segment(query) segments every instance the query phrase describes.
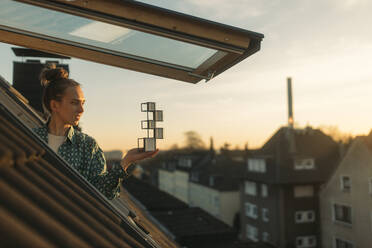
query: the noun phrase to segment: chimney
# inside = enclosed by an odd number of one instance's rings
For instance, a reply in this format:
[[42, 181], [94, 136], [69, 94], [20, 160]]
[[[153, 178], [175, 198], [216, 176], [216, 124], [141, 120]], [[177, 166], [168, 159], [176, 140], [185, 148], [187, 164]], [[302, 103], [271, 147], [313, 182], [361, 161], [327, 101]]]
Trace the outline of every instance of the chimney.
[[292, 80], [289, 76], [287, 79], [288, 99], [288, 122], [287, 137], [289, 144], [289, 153], [294, 154], [296, 153], [296, 145], [295, 138], [294, 123], [293, 112], [292, 93]]
[[292, 94], [292, 80], [289, 76], [287, 79], [288, 98], [288, 127], [291, 129], [293, 129], [294, 125], [293, 111]]

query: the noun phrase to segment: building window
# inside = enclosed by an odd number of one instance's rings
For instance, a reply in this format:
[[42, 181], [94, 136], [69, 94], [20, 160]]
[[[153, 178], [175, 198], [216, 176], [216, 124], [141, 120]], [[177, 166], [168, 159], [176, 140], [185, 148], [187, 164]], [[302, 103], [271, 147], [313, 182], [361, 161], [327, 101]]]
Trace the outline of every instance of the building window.
[[315, 160], [311, 158], [307, 158], [305, 159], [295, 159], [294, 162], [294, 169], [297, 170], [310, 170], [315, 169]]
[[257, 195], [257, 191], [256, 184], [255, 182], [247, 181], [245, 181], [245, 193], [249, 195], [255, 196]]
[[248, 224], [246, 224], [246, 234], [247, 238], [255, 242], [258, 242], [258, 229], [255, 227]]
[[268, 196], [268, 186], [266, 184], [262, 184], [261, 187], [261, 196], [264, 198]]
[[263, 232], [262, 235], [262, 241], [265, 242], [270, 242], [270, 237], [269, 233], [265, 232]]
[[262, 211], [262, 219], [264, 222], [268, 222], [269, 220], [268, 213], [268, 209], [267, 208], [263, 208]]
[[266, 163], [264, 159], [248, 159], [247, 164], [248, 171], [253, 172], [265, 173], [266, 171]]
[[295, 214], [295, 223], [307, 223], [314, 222], [315, 220], [315, 211], [311, 210], [309, 211], [296, 211]]
[[213, 199], [214, 199], [214, 203], [215, 207], [219, 207], [220, 203], [219, 198], [219, 196], [214, 196]]
[[258, 218], [258, 213], [257, 206], [248, 202], [246, 202], [245, 205], [245, 210], [246, 216], [256, 219]]
[[210, 176], [209, 179], [209, 184], [210, 186], [214, 186], [214, 176]]
[[349, 224], [352, 224], [352, 208], [349, 206], [347, 206], [339, 204], [333, 204], [333, 212], [334, 220], [337, 221]]
[[354, 245], [349, 241], [344, 240], [339, 238], [335, 238], [334, 241], [334, 247], [337, 248], [354, 248]]
[[340, 180], [341, 186], [341, 190], [345, 192], [350, 192], [351, 188], [351, 178], [348, 176], [341, 176]]
[[298, 198], [299, 197], [313, 197], [314, 195], [314, 189], [313, 185], [305, 185], [301, 186], [295, 186], [294, 189], [294, 197]]
[[316, 247], [317, 242], [316, 241], [316, 237], [314, 236], [301, 236], [296, 238], [296, 247], [299, 248]]
[[192, 160], [189, 158], [180, 158], [178, 162], [178, 164], [180, 167], [191, 168], [192, 164]]
[[197, 182], [199, 181], [199, 173], [197, 172], [191, 172], [191, 180]]

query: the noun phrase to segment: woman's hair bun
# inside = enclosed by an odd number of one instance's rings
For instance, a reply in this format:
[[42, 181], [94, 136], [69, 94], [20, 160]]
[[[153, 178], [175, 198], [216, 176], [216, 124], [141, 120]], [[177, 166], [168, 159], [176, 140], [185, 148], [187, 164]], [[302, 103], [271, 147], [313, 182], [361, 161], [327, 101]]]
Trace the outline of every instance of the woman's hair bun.
[[51, 64], [47, 64], [45, 68], [42, 71], [40, 75], [41, 84], [45, 86], [47, 86], [50, 82], [57, 81], [61, 79], [67, 79], [68, 77], [68, 73], [64, 68], [60, 67], [56, 67], [56, 64], [52, 63]]

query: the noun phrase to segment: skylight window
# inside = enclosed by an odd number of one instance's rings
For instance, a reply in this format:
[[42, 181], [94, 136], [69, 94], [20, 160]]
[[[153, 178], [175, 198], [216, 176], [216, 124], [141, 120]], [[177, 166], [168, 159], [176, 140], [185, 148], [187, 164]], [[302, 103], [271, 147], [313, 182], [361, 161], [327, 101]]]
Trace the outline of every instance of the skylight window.
[[92, 61], [192, 83], [196, 83], [203, 79], [209, 80], [259, 50], [263, 35], [249, 31], [209, 21], [144, 4], [136, 1], [110, 1], [98, 0], [91, 4], [83, 4], [79, 1], [52, 1], [28, 0], [26, 4], [23, 1], [4, 0], [0, 2], [0, 42], [4, 42], [43, 51]]
[[108, 43], [115, 43], [114, 41], [120, 42], [130, 35], [131, 30], [123, 27], [117, 26], [110, 24], [95, 21], [79, 27], [68, 34], [75, 36], [101, 42]]

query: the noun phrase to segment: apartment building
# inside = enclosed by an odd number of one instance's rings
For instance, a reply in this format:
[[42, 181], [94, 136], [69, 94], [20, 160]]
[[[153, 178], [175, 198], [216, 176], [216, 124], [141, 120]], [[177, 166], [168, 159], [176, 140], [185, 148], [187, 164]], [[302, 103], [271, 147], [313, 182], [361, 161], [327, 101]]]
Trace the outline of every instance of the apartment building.
[[199, 207], [218, 218], [222, 221], [231, 226], [234, 226], [234, 221], [237, 217], [240, 211], [239, 181], [239, 177], [244, 173], [244, 163], [237, 161], [235, 161], [225, 154], [220, 154], [207, 161], [203, 166], [200, 166], [191, 172], [191, 176], [189, 186], [190, 205]]
[[298, 248], [311, 247], [320, 247], [319, 216], [319, 202], [318, 193], [321, 184], [325, 182], [337, 163], [339, 155], [338, 145], [331, 138], [320, 131], [313, 128], [297, 129], [290, 126], [280, 128], [259, 150], [251, 151], [246, 164], [246, 172], [240, 186], [241, 198], [241, 236], [243, 240], [257, 242], [261, 241], [277, 247], [294, 247]]
[[191, 174], [190, 172], [198, 166], [200, 165], [203, 160], [207, 160], [211, 156], [210, 151], [206, 150], [181, 150], [179, 151], [169, 151], [167, 155], [168, 156], [164, 156], [162, 161], [159, 161], [162, 165], [158, 172], [158, 185], [159, 189], [165, 191], [182, 201], [188, 204], [190, 203], [189, 198], [189, 179]]
[[[167, 155], [163, 156], [162, 161], [157, 161], [163, 165], [158, 171], [158, 181], [159, 189], [168, 193], [193, 207], [199, 207], [232, 227], [239, 211], [240, 206], [239, 187], [239, 179], [244, 171], [244, 151], [230, 151], [225, 150], [217, 155], [212, 148], [208, 150], [180, 151], [169, 151]], [[145, 165], [147, 169], [150, 165]]]
[[322, 248], [370, 248], [372, 244], [372, 148], [372, 131], [368, 136], [358, 137], [353, 141], [339, 165], [330, 179], [320, 191], [320, 203], [322, 242]]

